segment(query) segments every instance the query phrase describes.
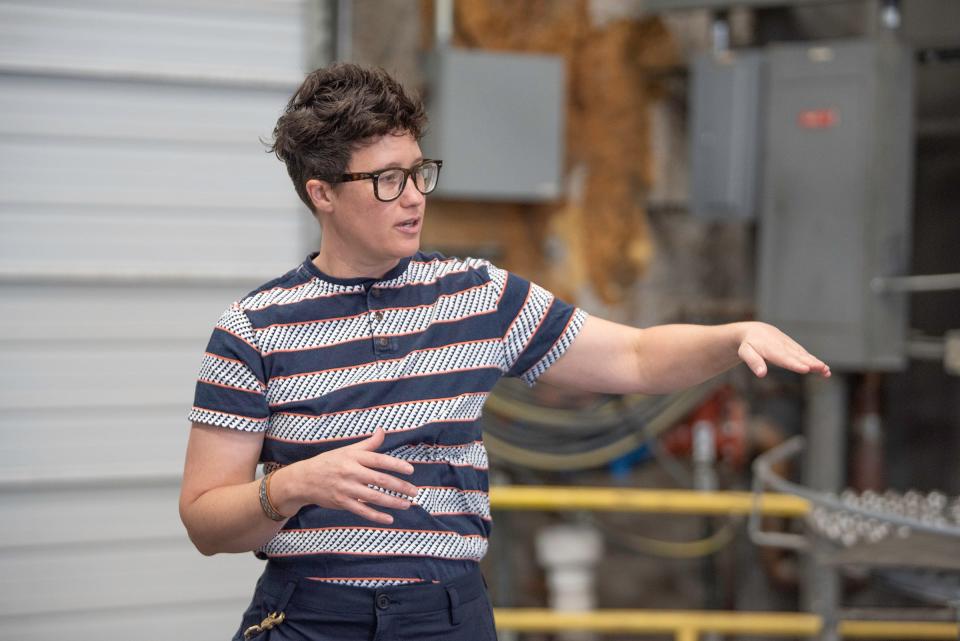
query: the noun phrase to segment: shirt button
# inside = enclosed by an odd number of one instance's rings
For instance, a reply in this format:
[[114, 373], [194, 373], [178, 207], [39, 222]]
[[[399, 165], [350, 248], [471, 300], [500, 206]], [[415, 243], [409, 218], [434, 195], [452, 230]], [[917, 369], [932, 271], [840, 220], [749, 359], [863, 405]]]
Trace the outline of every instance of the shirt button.
[[370, 293], [374, 298], [380, 298], [382, 294], [380, 289], [376, 288], [371, 288]]
[[379, 609], [384, 610], [388, 609], [391, 603], [389, 597], [385, 594], [378, 594], [376, 600], [376, 604]]
[[382, 311], [376, 311], [374, 315], [377, 322], [378, 321], [382, 321], [384, 317], [384, 315]]
[[379, 337], [376, 342], [377, 342], [378, 347], [384, 348], [388, 347], [389, 343], [388, 339], [385, 337]]

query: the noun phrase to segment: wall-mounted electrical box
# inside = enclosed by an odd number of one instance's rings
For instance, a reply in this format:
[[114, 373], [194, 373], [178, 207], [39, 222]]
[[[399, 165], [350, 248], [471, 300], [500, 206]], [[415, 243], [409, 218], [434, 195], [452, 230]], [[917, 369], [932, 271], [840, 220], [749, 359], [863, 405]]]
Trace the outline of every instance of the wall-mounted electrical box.
[[425, 66], [427, 80], [426, 101], [430, 124], [422, 145], [425, 156], [444, 159], [444, 165], [436, 195], [446, 198], [522, 202], [538, 202], [556, 199], [562, 195], [562, 175], [564, 156], [565, 77], [563, 60], [560, 56], [473, 51], [445, 48], [428, 53]]
[[701, 219], [738, 220], [753, 219], [756, 215], [759, 184], [758, 176], [759, 166], [761, 79], [763, 55], [759, 50], [711, 52], [698, 55], [691, 63], [690, 117], [691, 213]]
[[759, 301], [761, 319], [774, 323], [836, 369], [899, 369], [905, 364], [905, 339], [908, 307], [903, 293], [875, 293], [870, 286], [872, 278], [905, 274], [909, 268], [913, 122], [913, 60], [910, 50], [892, 39], [772, 46], [767, 53], [762, 205], [760, 222]]

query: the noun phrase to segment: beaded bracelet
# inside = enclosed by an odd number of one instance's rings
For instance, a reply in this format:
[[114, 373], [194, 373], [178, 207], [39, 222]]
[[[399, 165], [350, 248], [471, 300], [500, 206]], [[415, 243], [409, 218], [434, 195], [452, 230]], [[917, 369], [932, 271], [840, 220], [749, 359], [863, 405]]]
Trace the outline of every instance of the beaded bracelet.
[[279, 513], [274, 506], [269, 495], [269, 485], [270, 479], [274, 472], [272, 471], [261, 478], [259, 489], [259, 498], [261, 507], [264, 513], [273, 521], [282, 521], [290, 518]]

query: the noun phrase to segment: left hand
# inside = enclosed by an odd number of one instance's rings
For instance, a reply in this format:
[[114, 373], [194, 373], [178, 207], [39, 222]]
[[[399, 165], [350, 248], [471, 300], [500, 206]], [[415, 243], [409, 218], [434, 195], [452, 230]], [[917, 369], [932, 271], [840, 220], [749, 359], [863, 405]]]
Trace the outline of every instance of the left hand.
[[760, 322], [749, 322], [743, 324], [738, 351], [738, 356], [754, 373], [757, 377], [764, 377], [768, 371], [767, 362], [798, 373], [818, 373], [824, 377], [829, 377], [831, 373], [829, 366], [809, 353], [799, 344], [774, 326]]

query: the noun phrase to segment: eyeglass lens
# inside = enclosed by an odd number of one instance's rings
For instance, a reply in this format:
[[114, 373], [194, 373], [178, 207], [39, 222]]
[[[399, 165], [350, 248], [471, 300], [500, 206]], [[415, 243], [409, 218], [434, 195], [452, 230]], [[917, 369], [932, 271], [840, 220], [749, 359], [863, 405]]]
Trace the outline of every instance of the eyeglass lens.
[[[377, 188], [380, 198], [384, 200], [392, 200], [399, 196], [405, 183], [405, 171], [398, 169], [385, 171], [380, 174], [377, 180]], [[428, 194], [434, 190], [438, 182], [439, 168], [437, 162], [428, 162], [417, 166], [411, 172], [415, 186], [422, 194]]]

